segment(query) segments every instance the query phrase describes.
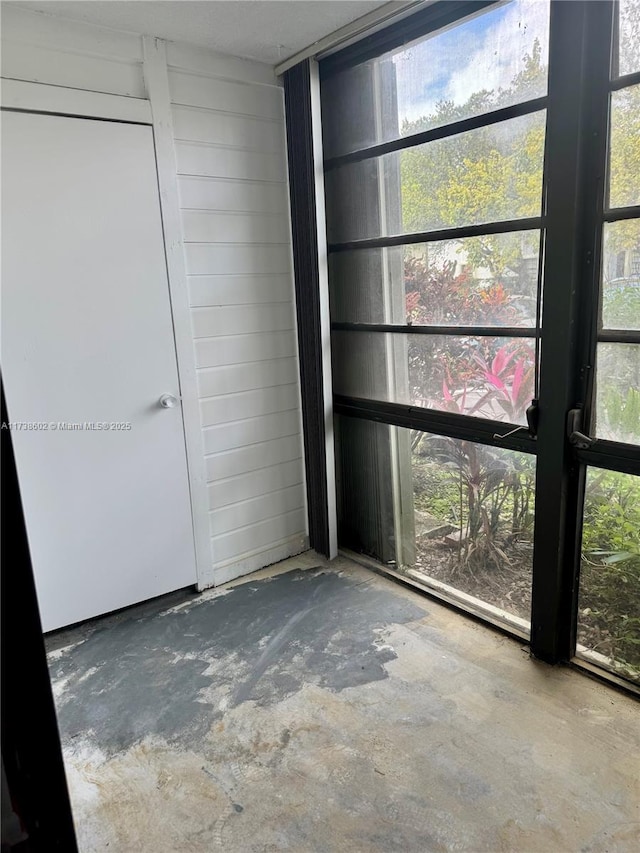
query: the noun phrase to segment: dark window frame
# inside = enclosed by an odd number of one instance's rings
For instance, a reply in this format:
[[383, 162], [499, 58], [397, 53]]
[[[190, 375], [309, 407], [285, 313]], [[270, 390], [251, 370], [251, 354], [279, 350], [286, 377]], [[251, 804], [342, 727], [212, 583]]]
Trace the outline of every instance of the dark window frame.
[[[567, 430], [568, 413], [578, 411], [585, 433], [589, 428], [594, 397], [595, 352], [598, 342], [640, 343], [640, 332], [600, 328], [602, 224], [640, 217], [640, 205], [610, 209], [606, 203], [609, 105], [610, 93], [640, 82], [640, 71], [619, 78], [611, 73], [615, 59], [612, 54], [618, 7], [616, 0], [563, 2], [551, 0], [548, 93], [545, 97], [431, 130], [325, 160], [327, 170], [501, 121], [543, 108], [547, 108], [543, 202], [539, 217], [329, 244], [329, 253], [396, 246], [536, 228], [545, 236], [539, 264], [554, 300], [546, 298], [542, 310], [542, 327], [535, 330], [477, 326], [453, 327], [332, 322], [332, 329], [351, 332], [370, 331], [413, 334], [480, 334], [529, 336], [534, 330], [541, 353], [540, 396], [540, 427], [535, 439], [521, 431], [509, 436], [497, 435], [516, 425], [376, 400], [334, 396], [334, 413], [526, 452], [536, 456], [538, 491], [546, 500], [536, 502], [531, 650], [535, 656], [552, 663], [571, 660], [575, 654], [582, 512], [586, 465], [640, 475], [640, 446], [592, 438], [588, 448], [576, 447]], [[320, 61], [320, 81], [429, 33], [486, 10], [495, 3], [442, 1]], [[551, 281], [561, 285], [551, 291]]]

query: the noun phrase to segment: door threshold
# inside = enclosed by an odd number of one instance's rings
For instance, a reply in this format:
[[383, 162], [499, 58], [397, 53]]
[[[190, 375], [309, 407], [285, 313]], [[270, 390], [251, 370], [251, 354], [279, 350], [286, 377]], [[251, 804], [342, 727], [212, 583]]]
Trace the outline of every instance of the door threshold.
[[571, 666], [599, 680], [640, 698], [640, 684], [633, 681], [616, 672], [614, 668], [615, 664], [607, 657], [578, 644], [575, 655], [570, 661]]
[[[522, 619], [441, 582], [410, 570], [405, 573], [377, 561], [370, 557], [341, 547], [340, 554], [380, 574], [388, 576], [414, 589], [486, 624], [486, 623], [519, 640], [529, 642], [530, 636], [528, 623]], [[420, 580], [415, 576], [420, 574]]]
[[[421, 578], [412, 577], [411, 570], [406, 574], [379, 562], [368, 556], [341, 547], [339, 554], [383, 576], [390, 577], [396, 581], [477, 621], [490, 626], [520, 641], [529, 642], [529, 627], [525, 621], [441, 582], [420, 574]], [[568, 661], [563, 662], [571, 668], [610, 686], [640, 698], [640, 686], [609, 669], [610, 660], [579, 645], [576, 655]]]

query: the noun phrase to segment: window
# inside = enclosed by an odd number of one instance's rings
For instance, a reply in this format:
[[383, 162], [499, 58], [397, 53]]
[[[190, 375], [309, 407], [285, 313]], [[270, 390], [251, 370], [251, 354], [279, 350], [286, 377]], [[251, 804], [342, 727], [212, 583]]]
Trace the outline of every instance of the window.
[[[579, 631], [579, 655], [627, 679], [640, 679], [640, 586], [633, 532], [613, 542], [608, 527], [632, 522], [629, 509], [640, 504], [640, 317], [640, 1], [591, 4], [516, 1], [437, 3], [392, 27], [325, 59], [320, 63], [340, 543], [369, 556], [435, 593], [531, 639], [533, 651], [549, 661], [573, 656]], [[580, 604], [574, 594], [581, 566]], [[615, 502], [616, 521], [604, 519]]]

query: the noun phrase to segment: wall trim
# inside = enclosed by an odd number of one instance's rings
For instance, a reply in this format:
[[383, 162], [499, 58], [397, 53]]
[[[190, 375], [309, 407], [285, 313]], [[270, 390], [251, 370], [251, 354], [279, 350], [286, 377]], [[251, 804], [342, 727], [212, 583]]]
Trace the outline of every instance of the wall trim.
[[195, 360], [178, 193], [174, 139], [165, 42], [150, 36], [143, 36], [143, 73], [151, 110], [156, 155], [161, 211], [164, 233], [169, 287], [177, 360], [178, 374], [182, 397], [182, 408], [196, 560], [198, 590], [211, 585], [212, 553], [209, 525], [206, 468], [199, 405]]
[[148, 100], [126, 96], [109, 94], [54, 85], [2, 78], [0, 90], [0, 102], [3, 109], [10, 109], [98, 119], [148, 124], [152, 124], [152, 111]]

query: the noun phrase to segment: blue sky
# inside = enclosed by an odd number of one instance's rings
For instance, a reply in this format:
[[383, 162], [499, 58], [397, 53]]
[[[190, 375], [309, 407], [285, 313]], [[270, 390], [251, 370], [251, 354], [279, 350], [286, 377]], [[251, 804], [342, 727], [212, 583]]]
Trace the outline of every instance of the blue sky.
[[548, 38], [548, 0], [511, 0], [503, 5], [471, 20], [412, 45], [393, 55], [397, 78], [399, 120], [413, 120], [431, 112], [437, 101], [446, 99], [462, 104], [474, 91], [508, 86], [513, 78], [523, 67], [522, 58], [525, 53], [530, 53], [536, 36], [540, 40], [546, 61]]

